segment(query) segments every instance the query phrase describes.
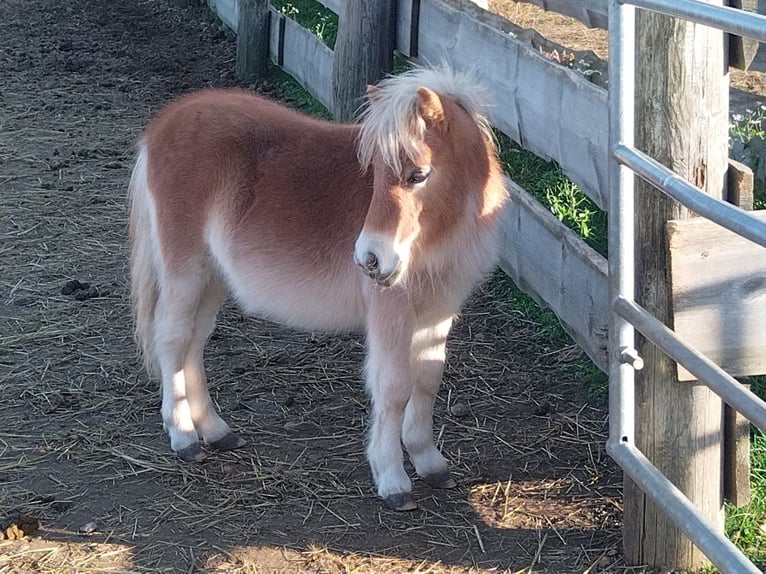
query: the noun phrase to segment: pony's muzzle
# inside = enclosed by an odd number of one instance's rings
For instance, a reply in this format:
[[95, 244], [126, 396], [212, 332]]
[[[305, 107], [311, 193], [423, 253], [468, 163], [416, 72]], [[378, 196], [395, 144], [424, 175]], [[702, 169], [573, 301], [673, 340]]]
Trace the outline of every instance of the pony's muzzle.
[[400, 258], [394, 254], [388, 257], [387, 265], [381, 264], [381, 258], [376, 252], [368, 251], [359, 258], [355, 253], [355, 261], [362, 269], [366, 275], [372, 279], [382, 287], [389, 287], [395, 283], [399, 276], [402, 267]]

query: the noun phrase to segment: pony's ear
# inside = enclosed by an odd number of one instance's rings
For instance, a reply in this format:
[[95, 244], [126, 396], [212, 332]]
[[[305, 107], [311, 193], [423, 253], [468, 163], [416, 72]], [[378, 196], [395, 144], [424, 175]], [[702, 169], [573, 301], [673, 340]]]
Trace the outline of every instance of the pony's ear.
[[417, 89], [419, 115], [423, 118], [427, 126], [432, 127], [442, 123], [445, 117], [443, 104], [438, 94], [427, 87], [422, 86]]
[[377, 86], [371, 85], [367, 85], [366, 90], [366, 94], [369, 101], [373, 102], [377, 100], [380, 94], [380, 90]]

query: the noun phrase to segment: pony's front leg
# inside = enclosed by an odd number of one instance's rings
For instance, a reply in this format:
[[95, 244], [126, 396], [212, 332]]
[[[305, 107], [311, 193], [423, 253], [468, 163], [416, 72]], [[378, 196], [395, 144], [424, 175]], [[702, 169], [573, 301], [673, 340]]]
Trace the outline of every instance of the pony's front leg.
[[388, 507], [397, 510], [411, 510], [417, 507], [412, 494], [412, 484], [404, 469], [401, 442], [401, 431], [405, 407], [410, 398], [413, 385], [410, 360], [413, 318], [405, 295], [391, 291], [381, 291], [374, 294], [370, 302], [367, 319], [367, 355], [366, 368], [367, 388], [371, 398], [371, 417], [370, 432], [367, 454], [378, 493]]
[[442, 488], [454, 487], [455, 483], [449, 472], [447, 462], [433, 443], [433, 409], [435, 397], [441, 382], [446, 354], [446, 340], [452, 324], [452, 316], [434, 325], [417, 327], [412, 339], [411, 355], [414, 384], [410, 399], [406, 407], [403, 428], [403, 440], [418, 475], [431, 487]]

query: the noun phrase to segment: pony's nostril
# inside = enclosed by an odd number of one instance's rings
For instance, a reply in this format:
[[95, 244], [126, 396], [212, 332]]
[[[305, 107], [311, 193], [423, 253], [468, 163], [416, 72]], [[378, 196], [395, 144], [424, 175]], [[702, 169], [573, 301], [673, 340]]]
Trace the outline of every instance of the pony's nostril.
[[368, 271], [376, 271], [379, 265], [377, 256], [371, 252], [367, 252], [362, 263], [363, 267]]

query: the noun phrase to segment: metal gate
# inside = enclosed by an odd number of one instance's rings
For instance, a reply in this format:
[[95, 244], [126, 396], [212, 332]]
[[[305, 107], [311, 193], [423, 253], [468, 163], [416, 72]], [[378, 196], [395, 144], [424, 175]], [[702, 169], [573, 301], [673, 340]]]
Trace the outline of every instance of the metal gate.
[[609, 265], [610, 337], [609, 398], [610, 427], [607, 450], [629, 476], [707, 556], [724, 573], [760, 572], [726, 537], [716, 531], [697, 509], [636, 447], [634, 439], [635, 414], [634, 393], [634, 371], [641, 368], [642, 362], [635, 348], [636, 329], [715, 392], [726, 402], [766, 432], [766, 404], [706, 357], [684, 343], [667, 327], [638, 304], [634, 296], [635, 261], [634, 210], [634, 175], [638, 175], [675, 200], [702, 216], [766, 248], [766, 225], [738, 208], [709, 196], [634, 147], [635, 53], [635, 8], [646, 9], [713, 27], [740, 36], [749, 36], [766, 43], [766, 17], [692, 0], [609, 0], [609, 58], [610, 182]]

